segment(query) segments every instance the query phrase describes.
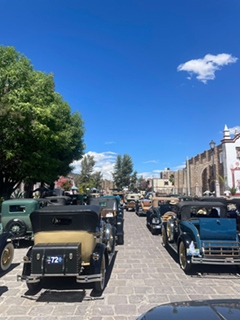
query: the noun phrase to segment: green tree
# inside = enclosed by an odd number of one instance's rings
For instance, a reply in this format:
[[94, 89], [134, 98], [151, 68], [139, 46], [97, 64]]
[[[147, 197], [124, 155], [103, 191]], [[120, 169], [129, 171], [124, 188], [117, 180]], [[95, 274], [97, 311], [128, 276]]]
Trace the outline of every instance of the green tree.
[[100, 171], [96, 171], [98, 172], [94, 172], [92, 175], [92, 178], [93, 184], [96, 189], [101, 189], [102, 187], [102, 181], [103, 177], [101, 172]]
[[174, 174], [171, 174], [169, 178], [169, 180], [172, 184], [173, 185], [174, 185], [174, 181], [175, 177]]
[[133, 164], [132, 160], [130, 156], [124, 153], [123, 157], [120, 155], [117, 156], [115, 166], [114, 164], [113, 180], [115, 185], [117, 189], [121, 190], [125, 187], [131, 188], [132, 185], [137, 183], [136, 182], [137, 177], [137, 173], [135, 170], [133, 173]]
[[94, 184], [93, 177], [92, 177], [95, 164], [95, 162], [94, 157], [88, 154], [86, 155], [85, 155], [81, 161], [81, 171], [76, 183], [79, 187], [79, 189], [83, 191], [83, 192], [87, 192], [87, 189], [90, 189], [89, 190], [94, 187]]
[[58, 176], [68, 174], [72, 169], [70, 165], [74, 160], [81, 159], [85, 147], [83, 141], [84, 130], [83, 122], [79, 113], [71, 114], [70, 106], [62, 99], [61, 95], [54, 91], [54, 84], [53, 75], [34, 70], [30, 62], [25, 56], [20, 54], [12, 47], [6, 47], [0, 46], [0, 140], [0, 197], [9, 198], [13, 191], [17, 189], [20, 183], [24, 181], [28, 184], [38, 182], [36, 181], [50, 183], [58, 178]]

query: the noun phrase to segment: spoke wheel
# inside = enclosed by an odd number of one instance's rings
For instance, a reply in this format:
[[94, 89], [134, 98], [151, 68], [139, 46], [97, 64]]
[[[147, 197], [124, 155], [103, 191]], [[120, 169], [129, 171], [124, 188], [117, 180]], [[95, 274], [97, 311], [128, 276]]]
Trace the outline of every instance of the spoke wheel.
[[12, 243], [10, 242], [8, 243], [6, 243], [6, 244], [2, 251], [0, 258], [0, 271], [3, 272], [7, 270], [10, 266], [13, 260], [14, 254], [14, 247]]
[[105, 282], [106, 268], [105, 256], [103, 254], [102, 260], [100, 274], [101, 272], [102, 277], [101, 281], [98, 281], [94, 283], [94, 288], [96, 292], [102, 292], [105, 286]]
[[168, 245], [167, 234], [166, 229], [164, 225], [162, 225], [162, 231], [161, 229], [162, 233], [162, 244], [166, 249]]
[[181, 268], [186, 272], [188, 272], [191, 268], [191, 260], [187, 257], [186, 250], [184, 243], [181, 240], [179, 247], [178, 254], [179, 252], [179, 263]]

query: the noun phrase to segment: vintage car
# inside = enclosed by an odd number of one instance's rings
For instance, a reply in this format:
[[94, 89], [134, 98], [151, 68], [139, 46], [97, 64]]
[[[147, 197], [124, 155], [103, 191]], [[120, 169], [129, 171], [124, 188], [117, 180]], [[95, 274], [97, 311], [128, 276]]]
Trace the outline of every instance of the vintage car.
[[236, 230], [236, 220], [227, 217], [227, 212], [226, 207], [222, 202], [196, 201], [183, 201], [173, 206], [172, 212], [168, 212], [162, 216], [162, 243], [164, 247], [173, 249], [178, 255], [180, 267], [186, 272], [190, 271], [193, 264], [231, 265], [240, 265], [240, 240], [238, 232]]
[[32, 240], [33, 235], [31, 222], [29, 216], [32, 212], [45, 206], [47, 206], [48, 202], [46, 199], [42, 199], [22, 198], [20, 199], [12, 199], [3, 201], [2, 206], [1, 212], [2, 228], [2, 232], [10, 233], [12, 236], [11, 238], [16, 246], [20, 240]]
[[137, 201], [136, 208], [136, 214], [139, 216], [146, 215], [147, 212], [152, 205], [152, 200], [148, 199], [139, 199], [141, 200]]
[[236, 221], [237, 228], [240, 232], [240, 198], [236, 198], [218, 197], [202, 197], [197, 200], [202, 201], [206, 201], [210, 202], [217, 201], [222, 203], [226, 205], [227, 211], [227, 217], [232, 218], [234, 218]]
[[119, 196], [120, 198], [120, 202], [122, 207], [125, 207], [125, 193], [120, 191], [116, 192], [118, 191], [114, 191], [113, 194], [113, 196]]
[[69, 196], [71, 200], [71, 205], [83, 205], [87, 204], [87, 200], [88, 200], [87, 194], [68, 194], [68, 198]]
[[0, 235], [0, 273], [7, 271], [10, 267], [14, 256], [14, 246], [11, 239], [11, 234], [7, 233], [4, 233]]
[[30, 217], [34, 233], [34, 245], [30, 247], [24, 259], [22, 275], [17, 276], [18, 281], [25, 281], [30, 292], [34, 294], [42, 288], [42, 280], [48, 278], [73, 277], [79, 285], [88, 283], [94, 288], [96, 292], [102, 292], [105, 285], [105, 277], [106, 269], [115, 253], [114, 229], [111, 224], [102, 221], [101, 216], [101, 212], [102, 208], [99, 206], [79, 205], [73, 206], [49, 206], [31, 213]]
[[227, 199], [227, 216], [230, 218], [235, 218], [237, 226], [237, 230], [240, 231], [240, 198], [229, 198], [231, 199]]
[[139, 320], [188, 320], [186, 319], [202, 320], [203, 318], [207, 320], [240, 320], [240, 299], [223, 299], [215, 300], [211, 299], [209, 300], [190, 300], [177, 302], [173, 302], [160, 305], [153, 308], [143, 314], [136, 319]]
[[153, 235], [157, 235], [161, 233], [162, 223], [162, 216], [167, 212], [172, 210], [172, 205], [174, 205], [179, 202], [177, 198], [161, 197], [155, 197], [153, 198], [152, 199], [152, 206], [147, 210], [146, 215], [146, 225]]
[[97, 198], [93, 198], [90, 200], [90, 204], [93, 205], [97, 205], [101, 207], [101, 216], [103, 220], [107, 223], [110, 223], [115, 229], [116, 240], [117, 244], [121, 245], [124, 244], [124, 221], [123, 210], [121, 206], [120, 208], [120, 201], [118, 197], [112, 196], [104, 196]]
[[44, 198], [48, 201], [48, 205], [70, 205], [72, 201], [71, 202], [71, 197], [67, 196], [49, 196], [51, 197], [46, 197]]
[[140, 198], [139, 194], [135, 193], [130, 193], [126, 195], [126, 201], [125, 205], [126, 211], [130, 211], [128, 210], [134, 211], [136, 210], [137, 200], [138, 202]]

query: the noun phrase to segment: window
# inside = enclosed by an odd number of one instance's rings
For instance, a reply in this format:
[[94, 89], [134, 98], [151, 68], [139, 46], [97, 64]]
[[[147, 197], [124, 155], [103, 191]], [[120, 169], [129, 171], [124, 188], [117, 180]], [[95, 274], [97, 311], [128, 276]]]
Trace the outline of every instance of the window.
[[168, 181], [164, 181], [164, 185], [169, 185], [169, 182]]
[[21, 205], [10, 205], [9, 210], [9, 212], [26, 212], [26, 207]]
[[237, 159], [239, 159], [240, 161], [240, 147], [236, 147], [236, 155]]

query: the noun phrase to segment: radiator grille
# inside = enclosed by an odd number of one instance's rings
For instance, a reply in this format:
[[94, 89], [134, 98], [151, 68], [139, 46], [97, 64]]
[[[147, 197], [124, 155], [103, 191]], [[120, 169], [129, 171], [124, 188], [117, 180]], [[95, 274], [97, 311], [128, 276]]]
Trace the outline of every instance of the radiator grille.
[[238, 243], [234, 242], [230, 243], [218, 242], [217, 243], [209, 242], [204, 241], [202, 245], [203, 245], [204, 252], [204, 256], [213, 257], [220, 257], [218, 258], [225, 257], [239, 257], [240, 252]]

